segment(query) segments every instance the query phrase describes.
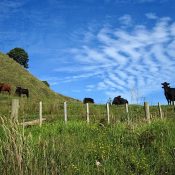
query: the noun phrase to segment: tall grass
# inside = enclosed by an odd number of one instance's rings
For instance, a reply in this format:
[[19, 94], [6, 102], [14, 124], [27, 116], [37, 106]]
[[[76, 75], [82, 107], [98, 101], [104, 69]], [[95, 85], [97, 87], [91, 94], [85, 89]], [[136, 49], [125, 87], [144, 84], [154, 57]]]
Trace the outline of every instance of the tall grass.
[[163, 174], [174, 175], [175, 169], [175, 123], [173, 119], [163, 120], [164, 121], [156, 120], [149, 124], [144, 123], [135, 125], [128, 125], [124, 123], [119, 123], [102, 127], [97, 124], [91, 124], [89, 125], [85, 122], [70, 121], [67, 125], [59, 121], [58, 122], [45, 124], [42, 128], [38, 127], [26, 128], [24, 130], [14, 123], [1, 118], [2, 122], [0, 140], [1, 144], [0, 161], [0, 174], [61, 174], [65, 175], [76, 174], [94, 175], [99, 174], [116, 174], [121, 175], [126, 174], [165, 175]]

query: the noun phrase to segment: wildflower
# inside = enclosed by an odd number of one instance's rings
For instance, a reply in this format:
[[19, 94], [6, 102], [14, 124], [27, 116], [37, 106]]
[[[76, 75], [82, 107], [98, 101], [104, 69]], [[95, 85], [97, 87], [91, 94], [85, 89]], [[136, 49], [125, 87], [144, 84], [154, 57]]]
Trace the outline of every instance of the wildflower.
[[96, 165], [97, 167], [101, 166], [101, 164], [97, 159], [96, 161]]

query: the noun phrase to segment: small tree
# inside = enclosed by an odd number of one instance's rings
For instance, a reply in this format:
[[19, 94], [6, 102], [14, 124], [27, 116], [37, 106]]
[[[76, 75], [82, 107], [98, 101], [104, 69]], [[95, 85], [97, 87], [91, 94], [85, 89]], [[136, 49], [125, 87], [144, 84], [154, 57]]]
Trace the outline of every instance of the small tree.
[[49, 83], [46, 81], [42, 81], [46, 86], [50, 87]]
[[8, 56], [13, 59], [21, 65], [25, 67], [23, 68], [28, 68], [28, 61], [29, 61], [27, 52], [23, 49], [21, 48], [15, 48], [11, 50], [7, 53]]

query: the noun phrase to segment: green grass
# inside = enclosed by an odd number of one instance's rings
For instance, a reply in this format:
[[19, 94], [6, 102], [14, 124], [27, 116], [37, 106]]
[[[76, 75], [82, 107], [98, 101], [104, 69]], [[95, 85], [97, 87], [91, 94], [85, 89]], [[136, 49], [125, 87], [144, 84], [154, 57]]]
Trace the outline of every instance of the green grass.
[[[166, 120], [155, 120], [150, 124], [144, 123], [134, 126], [121, 123], [104, 127], [100, 127], [96, 124], [91, 124], [89, 125], [84, 122], [77, 122], [71, 121], [66, 125], [62, 122], [49, 123], [42, 126], [41, 128], [37, 126], [35, 127], [25, 129], [23, 137], [22, 133], [22, 129], [17, 127], [12, 124], [5, 123], [1, 128], [1, 137], [0, 170], [0, 174], [60, 174], [69, 175], [75, 174], [96, 175], [100, 174], [119, 175], [131, 174], [156, 175], [165, 175], [163, 174], [173, 175], [175, 171], [175, 123], [173, 119]], [[99, 166], [95, 163], [100, 162]]]

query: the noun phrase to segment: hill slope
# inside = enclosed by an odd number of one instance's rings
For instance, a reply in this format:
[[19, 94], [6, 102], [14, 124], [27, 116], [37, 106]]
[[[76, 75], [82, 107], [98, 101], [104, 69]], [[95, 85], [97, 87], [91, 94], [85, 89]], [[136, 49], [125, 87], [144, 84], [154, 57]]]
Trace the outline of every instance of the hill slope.
[[10, 58], [6, 55], [0, 52], [0, 83], [9, 83], [12, 87], [12, 96], [14, 95], [16, 86], [20, 86], [24, 88], [28, 88], [29, 90], [30, 98], [38, 100], [51, 99], [57, 99], [61, 101], [74, 101], [74, 99], [70, 98], [54, 92], [41, 81], [39, 80], [35, 77], [28, 71], [12, 59]]

